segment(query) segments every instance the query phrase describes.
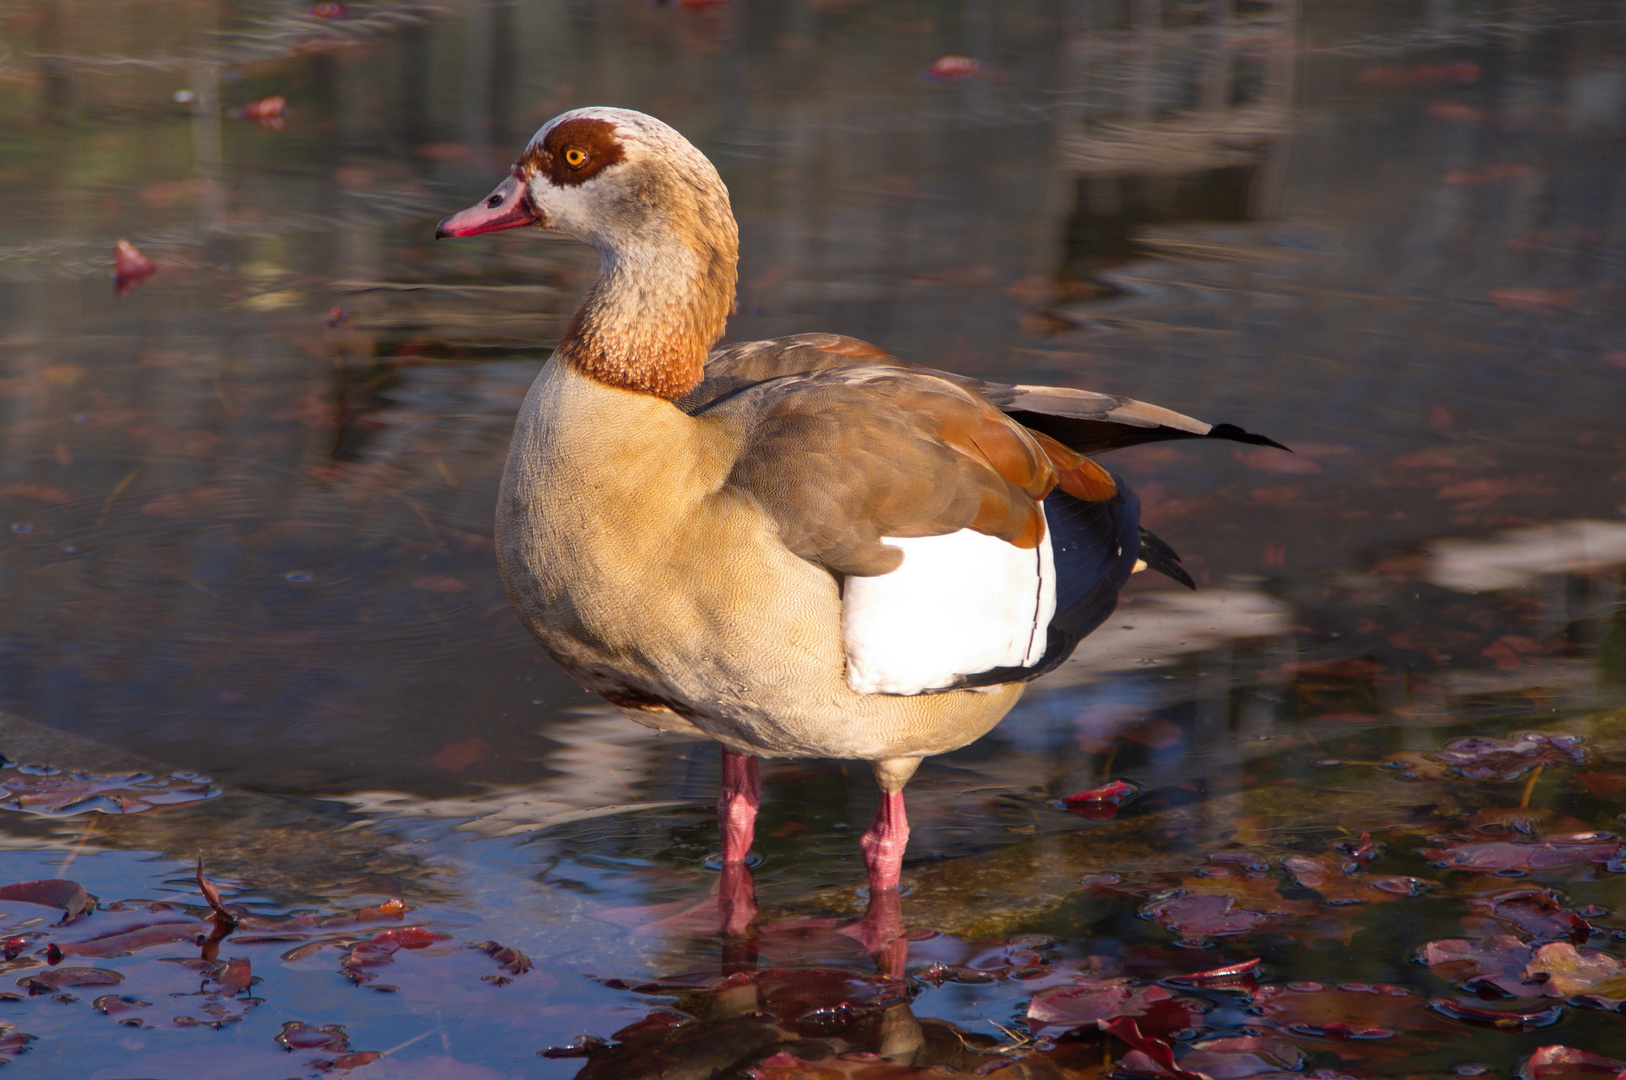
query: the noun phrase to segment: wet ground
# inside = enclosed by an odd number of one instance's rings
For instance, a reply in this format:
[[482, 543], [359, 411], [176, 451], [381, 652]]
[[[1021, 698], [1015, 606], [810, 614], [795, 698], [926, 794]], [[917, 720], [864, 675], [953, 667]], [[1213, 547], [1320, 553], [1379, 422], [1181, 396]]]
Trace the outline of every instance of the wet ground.
[[[105, 1078], [822, 1076], [1558, 1075], [1615, 1072], [1626, 1055], [1626, 855], [1616, 837], [1626, 805], [1626, 21], [1610, 3], [977, 2], [212, 4], [0, 1], [0, 526], [0, 881], [78, 883], [0, 889], [0, 1055], [21, 1075]], [[1121, 452], [1105, 461], [1143, 493], [1147, 523], [1183, 554], [1200, 590], [1137, 578], [1114, 617], [982, 742], [926, 764], [909, 790], [913, 836], [900, 909], [907, 944], [872, 958], [847, 930], [865, 909], [856, 841], [874, 806], [868, 770], [835, 762], [768, 765], [752, 933], [716, 937], [715, 750], [644, 734], [563, 678], [516, 624], [494, 572], [491, 507], [514, 410], [595, 269], [591, 253], [554, 238], [506, 235], [434, 245], [433, 222], [487, 192], [536, 125], [568, 107], [604, 103], [645, 109], [678, 126], [720, 166], [742, 225], [741, 302], [729, 340], [829, 329], [976, 376], [1119, 392], [1272, 435], [1296, 454], [1183, 443]], [[120, 299], [109, 276], [121, 237], [159, 268]], [[224, 906], [213, 914], [194, 873], [200, 852]]]

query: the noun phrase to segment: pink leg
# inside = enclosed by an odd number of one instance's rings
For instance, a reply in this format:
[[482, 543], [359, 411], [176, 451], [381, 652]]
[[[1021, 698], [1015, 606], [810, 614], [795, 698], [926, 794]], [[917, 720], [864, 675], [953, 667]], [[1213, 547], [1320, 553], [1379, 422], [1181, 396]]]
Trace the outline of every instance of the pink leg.
[[761, 797], [761, 786], [757, 759], [753, 756], [734, 752], [722, 747], [722, 788], [718, 804], [719, 823], [723, 844], [723, 860], [725, 864], [743, 862], [749, 854], [754, 838], [754, 824]]
[[871, 897], [883, 891], [896, 891], [900, 885], [901, 865], [909, 834], [902, 791], [882, 792], [881, 801], [871, 827], [860, 840], [869, 879]]

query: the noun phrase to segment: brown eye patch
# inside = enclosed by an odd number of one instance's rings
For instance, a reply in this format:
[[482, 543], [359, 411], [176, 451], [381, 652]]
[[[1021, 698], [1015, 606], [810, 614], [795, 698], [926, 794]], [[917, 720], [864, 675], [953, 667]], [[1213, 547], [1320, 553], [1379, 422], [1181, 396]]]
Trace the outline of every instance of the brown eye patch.
[[615, 125], [609, 121], [584, 117], [566, 121], [553, 128], [540, 144], [530, 148], [520, 160], [520, 166], [544, 175], [556, 186], [576, 186], [595, 176], [605, 168], [625, 159], [625, 149], [615, 135]]

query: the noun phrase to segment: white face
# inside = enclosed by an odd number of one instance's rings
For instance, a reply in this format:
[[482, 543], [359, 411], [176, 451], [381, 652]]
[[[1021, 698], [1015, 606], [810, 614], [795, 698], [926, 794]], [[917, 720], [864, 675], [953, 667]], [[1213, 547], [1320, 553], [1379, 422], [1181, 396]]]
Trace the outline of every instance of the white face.
[[595, 107], [570, 111], [550, 121], [535, 134], [510, 175], [484, 202], [442, 222], [437, 236], [462, 236], [531, 224], [557, 230], [596, 247], [602, 255], [626, 258], [640, 251], [653, 258], [658, 250], [667, 253], [656, 261], [675, 257], [675, 249], [693, 249], [719, 239], [732, 248], [735, 232], [726, 188], [709, 161], [674, 129], [651, 117], [628, 110]]

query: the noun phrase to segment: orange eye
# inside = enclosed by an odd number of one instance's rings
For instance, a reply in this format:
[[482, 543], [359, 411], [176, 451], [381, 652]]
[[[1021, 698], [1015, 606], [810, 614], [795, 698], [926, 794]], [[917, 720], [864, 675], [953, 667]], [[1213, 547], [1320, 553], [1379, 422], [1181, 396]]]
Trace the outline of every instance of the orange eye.
[[581, 149], [577, 147], [570, 147], [563, 152], [563, 159], [567, 165], [573, 168], [579, 168], [587, 161], [587, 154]]

